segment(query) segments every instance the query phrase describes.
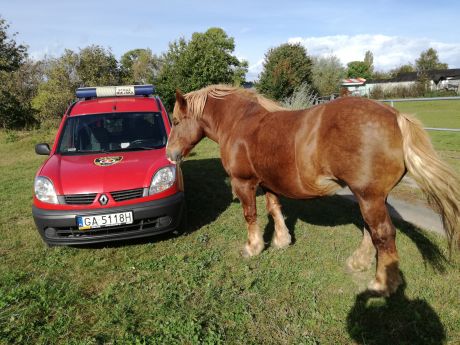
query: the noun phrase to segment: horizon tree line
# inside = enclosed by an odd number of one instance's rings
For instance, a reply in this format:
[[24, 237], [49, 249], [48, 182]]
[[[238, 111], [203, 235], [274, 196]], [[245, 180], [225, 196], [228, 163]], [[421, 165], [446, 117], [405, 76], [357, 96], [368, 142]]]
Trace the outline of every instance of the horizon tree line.
[[[157, 92], [168, 110], [173, 110], [175, 89], [179, 89], [184, 92], [189, 92], [211, 84], [224, 83], [239, 86], [245, 82], [245, 76], [248, 70], [248, 62], [237, 58], [234, 54], [235, 40], [220, 28], [210, 28], [203, 33], [194, 32], [189, 40], [182, 37], [170, 43], [167, 51], [157, 55], [148, 48], [130, 49], [117, 60], [111, 49], [98, 45], [90, 45], [77, 51], [67, 49], [58, 57], [49, 56], [39, 60], [29, 58], [27, 45], [17, 44], [17, 33], [10, 33], [8, 22], [0, 16], [0, 128], [11, 129], [33, 128], [42, 125], [55, 125], [68, 106], [75, 98], [75, 89], [82, 86], [101, 86], [123, 84], [155, 84]], [[372, 52], [368, 51], [362, 61], [351, 61], [345, 68], [335, 55], [323, 57], [310, 56], [305, 47], [299, 44], [284, 44], [271, 48], [266, 52], [262, 71], [255, 85], [258, 91], [273, 99], [281, 102], [292, 97], [296, 90], [303, 89], [316, 96], [328, 95], [338, 91], [342, 78], [355, 76], [368, 77], [376, 76], [388, 78], [403, 71], [424, 71], [435, 68], [447, 68], [447, 64], [441, 63], [435, 49], [430, 48], [422, 52], [419, 58], [412, 64], [403, 65], [389, 72], [374, 72]]]

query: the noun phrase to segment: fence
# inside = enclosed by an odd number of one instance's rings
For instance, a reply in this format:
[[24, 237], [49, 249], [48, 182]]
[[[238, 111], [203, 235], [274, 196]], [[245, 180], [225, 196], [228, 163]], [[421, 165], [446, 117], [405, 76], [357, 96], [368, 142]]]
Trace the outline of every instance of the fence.
[[433, 101], [452, 100], [460, 100], [460, 96], [453, 96], [451, 97], [442, 97], [422, 98], [410, 98], [394, 99], [390, 99], [380, 100], [378, 101], [385, 102], [389, 102], [392, 107], [394, 106], [394, 102], [408, 102], [427, 101]]

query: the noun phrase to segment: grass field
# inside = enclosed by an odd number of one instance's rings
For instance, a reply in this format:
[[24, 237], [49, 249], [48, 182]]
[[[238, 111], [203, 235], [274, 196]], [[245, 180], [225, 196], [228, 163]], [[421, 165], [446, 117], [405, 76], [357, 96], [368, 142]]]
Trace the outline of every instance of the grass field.
[[[396, 108], [404, 112], [416, 115], [422, 121], [426, 127], [445, 128], [460, 128], [460, 100], [453, 100], [449, 101], [437, 101], [407, 102], [395, 103]], [[441, 158], [445, 161], [460, 175], [460, 132], [450, 132], [430, 130], [429, 132], [434, 146]], [[418, 190], [401, 183], [392, 191], [392, 195], [401, 199], [422, 204], [426, 203], [424, 195]]]
[[414, 114], [428, 127], [460, 128], [460, 100], [452, 100], [448, 101], [430, 101], [408, 102], [399, 102], [395, 103], [395, 107], [399, 110], [407, 113]]
[[[201, 142], [183, 166], [187, 194], [189, 233], [181, 237], [165, 236], [146, 241], [94, 247], [45, 249], [34, 226], [31, 213], [33, 175], [44, 158], [34, 154], [33, 147], [36, 142], [53, 140], [49, 132], [7, 133], [0, 131], [0, 335], [0, 344], [101, 344], [105, 343], [132, 344], [389, 344], [460, 344], [460, 256], [457, 251], [449, 262], [444, 239], [403, 222], [397, 222], [397, 242], [405, 284], [391, 299], [371, 297], [363, 292], [375, 269], [361, 274], [348, 274], [344, 267], [345, 260], [359, 243], [363, 223], [357, 206], [337, 196], [309, 201], [282, 200], [286, 221], [295, 239], [293, 246], [280, 251], [268, 247], [258, 258], [242, 259], [239, 252], [247, 236], [240, 204], [233, 199], [230, 186], [219, 159], [217, 145], [207, 140]], [[436, 134], [433, 138], [442, 155], [458, 154], [460, 147], [457, 136], [451, 140]], [[257, 199], [260, 220], [268, 244], [274, 229], [264, 210], [264, 199], [261, 194]]]

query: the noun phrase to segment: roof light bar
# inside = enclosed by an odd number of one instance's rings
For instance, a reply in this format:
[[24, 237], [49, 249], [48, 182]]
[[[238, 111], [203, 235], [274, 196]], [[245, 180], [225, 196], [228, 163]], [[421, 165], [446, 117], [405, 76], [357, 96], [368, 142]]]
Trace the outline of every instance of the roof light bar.
[[153, 94], [155, 90], [153, 85], [132, 85], [130, 86], [114, 86], [92, 87], [84, 87], [76, 89], [76, 94], [77, 98], [90, 98], [126, 96], [148, 96]]

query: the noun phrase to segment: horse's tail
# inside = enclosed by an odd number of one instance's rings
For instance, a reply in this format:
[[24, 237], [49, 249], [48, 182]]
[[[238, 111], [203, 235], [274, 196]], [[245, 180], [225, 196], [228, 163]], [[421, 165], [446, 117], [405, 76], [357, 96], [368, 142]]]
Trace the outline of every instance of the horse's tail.
[[449, 246], [450, 251], [455, 244], [460, 245], [460, 181], [452, 169], [445, 163], [440, 160], [434, 150], [427, 132], [423, 128], [421, 122], [411, 116], [404, 114], [399, 114], [397, 118], [398, 124], [402, 134], [405, 165], [409, 172], [427, 196], [429, 204], [441, 215]]

